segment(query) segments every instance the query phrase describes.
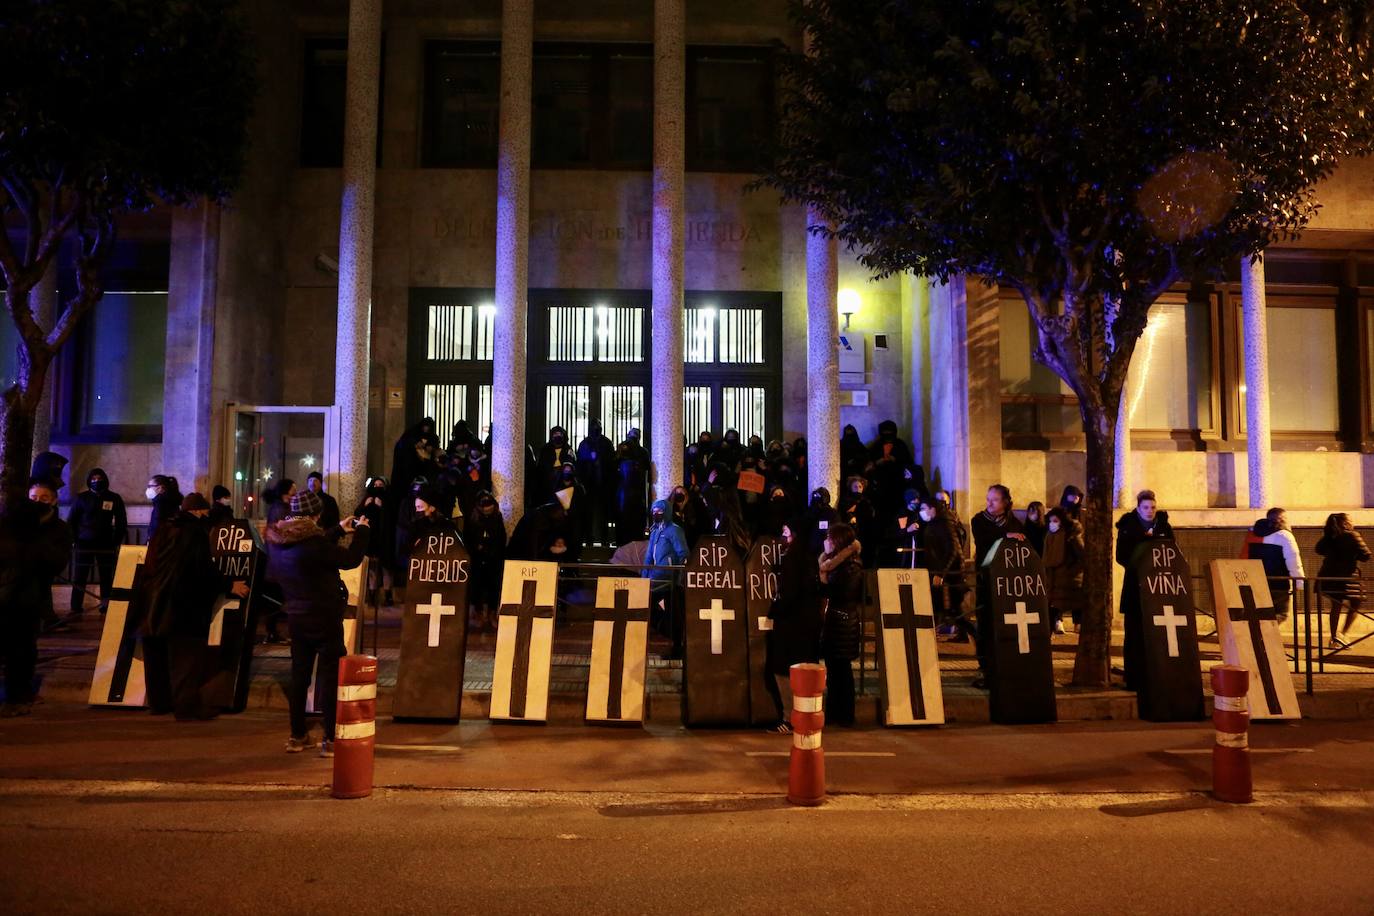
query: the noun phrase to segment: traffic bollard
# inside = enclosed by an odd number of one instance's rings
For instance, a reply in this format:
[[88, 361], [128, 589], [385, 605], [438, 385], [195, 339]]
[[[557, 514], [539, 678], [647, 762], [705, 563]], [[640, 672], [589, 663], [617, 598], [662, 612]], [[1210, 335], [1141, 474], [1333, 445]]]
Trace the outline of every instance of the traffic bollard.
[[1249, 803], [1254, 799], [1250, 753], [1248, 742], [1249, 709], [1247, 700], [1249, 671], [1239, 666], [1222, 665], [1211, 668], [1211, 681], [1214, 697], [1213, 719], [1216, 733], [1213, 755], [1213, 795], [1220, 800], [1233, 803]]
[[826, 670], [821, 664], [805, 663], [792, 665], [789, 672], [793, 703], [791, 722], [793, 733], [793, 744], [790, 757], [787, 801], [792, 804], [803, 806], [818, 806], [826, 797], [822, 735], [824, 721], [823, 698], [826, 680]]
[[332, 796], [336, 798], [359, 798], [369, 796], [373, 787], [374, 763], [377, 658], [365, 655], [351, 655], [340, 659], [337, 694]]

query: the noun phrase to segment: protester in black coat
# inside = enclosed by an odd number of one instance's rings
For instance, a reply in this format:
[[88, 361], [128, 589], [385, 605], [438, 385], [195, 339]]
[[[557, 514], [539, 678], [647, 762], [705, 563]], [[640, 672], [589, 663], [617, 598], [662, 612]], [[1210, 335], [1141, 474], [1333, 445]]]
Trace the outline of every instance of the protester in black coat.
[[985, 510], [973, 517], [970, 525], [974, 542], [974, 566], [976, 578], [975, 598], [977, 625], [977, 650], [979, 669], [984, 674], [974, 680], [974, 687], [985, 687], [985, 677], [990, 668], [989, 662], [993, 635], [992, 600], [989, 578], [984, 566], [993, 547], [1002, 539], [1025, 540], [1022, 524], [1012, 511], [1013, 503], [1010, 490], [1002, 484], [995, 484], [987, 490]]
[[962, 613], [963, 598], [966, 593], [964, 574], [965, 558], [955, 521], [949, 509], [929, 497], [921, 498], [918, 506], [920, 554], [922, 567], [929, 571], [933, 607], [938, 620], [954, 624], [958, 629], [958, 641], [966, 641], [974, 628]]
[[627, 434], [626, 440], [617, 447], [614, 459], [618, 476], [616, 502], [616, 544], [621, 545], [644, 539], [647, 520], [647, 480], [650, 461], [650, 456], [640, 443], [639, 429], [631, 429]]
[[808, 553], [805, 543], [799, 539], [793, 526], [785, 523], [780, 530], [785, 546], [778, 572], [777, 593], [767, 614], [773, 626], [767, 635], [765, 666], [776, 687], [776, 697], [781, 703], [783, 723], [789, 723], [792, 701], [790, 686], [790, 667], [795, 664], [818, 662], [820, 655], [820, 640], [823, 618], [816, 559]]
[[107, 608], [112, 587], [118, 548], [127, 540], [127, 519], [124, 503], [120, 495], [110, 490], [108, 478], [103, 469], [96, 467], [87, 474], [87, 488], [73, 499], [67, 520], [75, 542], [70, 609], [72, 616], [79, 616], [83, 610], [87, 587], [95, 571], [101, 590], [100, 607], [102, 614]]
[[222, 485], [215, 485], [212, 490], [210, 513], [208, 517], [211, 528], [232, 521], [235, 516], [231, 492]]
[[[156, 531], [148, 546], [140, 588], [143, 617], [140, 627], [143, 645], [148, 706], [154, 714], [174, 713], [178, 720], [213, 718], [219, 713], [203, 695], [203, 688], [214, 671], [214, 650], [207, 645], [216, 599], [230, 593], [229, 584], [210, 555], [209, 504], [198, 492], [185, 496], [180, 513]], [[248, 591], [246, 583], [236, 583], [232, 591], [244, 598]]]
[[338, 661], [345, 652], [342, 623], [347, 603], [347, 591], [337, 571], [357, 567], [366, 553], [369, 533], [366, 520], [345, 520], [341, 533], [351, 533], [353, 538], [344, 544], [317, 525], [321, 504], [315, 494], [305, 490], [293, 498], [290, 517], [268, 530], [268, 548], [273, 574], [282, 590], [291, 633], [292, 672], [289, 695], [291, 731], [286, 750], [297, 753], [311, 746], [307, 733], [305, 715], [307, 694], [318, 658], [319, 693], [324, 716], [324, 742], [321, 753], [331, 756], [334, 733]]
[[[1323, 534], [1315, 546], [1316, 553], [1324, 558], [1318, 572], [1320, 591], [1331, 601], [1329, 648], [1346, 648], [1347, 644], [1341, 637], [1348, 632], [1358, 615], [1364, 597], [1362, 584], [1358, 581], [1351, 581], [1360, 575], [1360, 564], [1371, 560], [1371, 552], [1347, 513], [1332, 513], [1326, 521]], [[1344, 626], [1338, 629], [1342, 604], [1347, 608]]]
[[51, 595], [53, 580], [68, 563], [72, 544], [70, 529], [57, 513], [58, 482], [49, 477], [31, 481], [29, 500], [9, 508], [0, 519], [0, 656], [4, 657], [6, 702], [0, 711], [2, 717], [28, 715], [35, 697], [34, 678], [37, 659], [37, 638], [42, 621], [53, 618]]
[[869, 476], [877, 491], [872, 497], [880, 518], [887, 519], [901, 510], [900, 496], [909, 486], [909, 481], [905, 474], [912, 464], [912, 456], [905, 442], [897, 436], [897, 424], [891, 420], [884, 420], [879, 425], [877, 438], [869, 447], [869, 460], [873, 468]]
[[818, 563], [819, 577], [827, 603], [822, 629], [822, 651], [826, 667], [826, 722], [842, 726], [853, 726], [855, 718], [855, 693], [852, 663], [860, 654], [864, 577], [860, 556], [862, 545], [856, 540], [853, 528], [843, 522], [830, 527], [824, 542], [824, 552]]
[[575, 461], [575, 455], [569, 443], [566, 430], [561, 426], [554, 426], [550, 429], [548, 442], [540, 448], [536, 460], [539, 483], [537, 497], [541, 500], [551, 498], [560, 485], [560, 480], [563, 464]]
[[1023, 528], [1027, 541], [1035, 550], [1039, 554], [1043, 556], [1045, 539], [1047, 531], [1044, 502], [1033, 501], [1027, 505], [1023, 524]]
[[829, 529], [838, 519], [838, 515], [832, 506], [830, 492], [824, 487], [819, 487], [812, 491], [809, 504], [802, 517], [804, 529], [796, 533], [799, 538], [804, 538], [808, 551], [813, 557], [821, 553]]
[[[391, 568], [394, 561], [394, 543], [382, 535], [386, 513], [385, 506], [390, 497], [388, 483], [384, 477], [369, 477], [365, 486], [362, 500], [351, 514], [358, 519], [366, 519], [369, 530], [368, 544], [365, 555], [373, 561], [369, 564], [369, 603], [375, 606], [379, 604], [391, 605], [393, 601], [392, 589], [394, 581]], [[385, 586], [385, 594], [379, 594]]]
[[325, 491], [323, 476], [320, 471], [311, 471], [307, 477], [306, 486], [313, 493], [320, 497], [322, 504], [322, 509], [319, 522], [321, 527], [327, 530], [339, 525], [341, 518], [337, 501]]
[[154, 475], [149, 479], [145, 494], [152, 506], [147, 532], [149, 541], [160, 525], [176, 516], [180, 510], [180, 505], [183, 497], [175, 478], [167, 475]]
[[854, 528], [862, 547], [862, 561], [865, 568], [871, 568], [875, 566], [880, 538], [877, 512], [867, 493], [868, 483], [864, 477], [852, 477], [845, 481], [845, 490], [841, 497], [837, 512], [840, 519]]
[[1116, 524], [1117, 536], [1116, 561], [1125, 571], [1120, 606], [1123, 617], [1123, 655], [1126, 690], [1138, 690], [1145, 671], [1139, 585], [1134, 569], [1134, 560], [1137, 550], [1149, 541], [1174, 538], [1174, 533], [1168, 521], [1167, 512], [1157, 510], [1155, 495], [1151, 490], [1142, 490], [1137, 495], [1137, 506], [1135, 510], [1122, 516]]
[[472, 563], [472, 576], [469, 588], [469, 597], [477, 612], [476, 625], [480, 631], [494, 631], [501, 601], [500, 597], [507, 543], [505, 523], [496, 500], [489, 492], [477, 496], [475, 509], [466, 520], [464, 535]]
[[609, 544], [609, 531], [615, 503], [614, 466], [614, 444], [604, 435], [600, 421], [592, 418], [589, 422], [589, 431], [576, 448], [576, 475], [586, 492], [587, 502], [586, 511], [582, 513], [583, 539], [588, 542]]

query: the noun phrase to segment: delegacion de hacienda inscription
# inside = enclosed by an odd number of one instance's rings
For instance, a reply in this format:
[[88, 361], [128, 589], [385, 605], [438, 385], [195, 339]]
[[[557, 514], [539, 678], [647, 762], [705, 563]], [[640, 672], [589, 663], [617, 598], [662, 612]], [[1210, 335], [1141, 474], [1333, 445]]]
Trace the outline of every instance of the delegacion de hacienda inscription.
[[[598, 211], [536, 211], [531, 211], [530, 240], [532, 245], [549, 244], [564, 248], [611, 244], [649, 247], [652, 242], [652, 217], [647, 212], [619, 219]], [[764, 241], [762, 229], [756, 223], [737, 219], [730, 214], [717, 212], [687, 213], [685, 223], [685, 244], [688, 249], [729, 248], [758, 245]], [[455, 245], [492, 244], [496, 236], [495, 216], [472, 215], [457, 211], [436, 211], [433, 218], [433, 236], [435, 240]]]

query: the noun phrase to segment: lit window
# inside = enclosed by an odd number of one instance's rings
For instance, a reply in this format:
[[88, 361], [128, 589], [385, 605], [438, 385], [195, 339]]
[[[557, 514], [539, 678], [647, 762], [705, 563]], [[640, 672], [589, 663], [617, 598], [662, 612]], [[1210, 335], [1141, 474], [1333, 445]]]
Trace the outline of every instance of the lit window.
[[1158, 302], [1151, 309], [1146, 329], [1136, 346], [1131, 364], [1127, 392], [1131, 428], [1141, 430], [1201, 430], [1213, 427], [1212, 400], [1212, 352], [1211, 307], [1208, 303]]
[[711, 388], [706, 386], [685, 387], [683, 394], [684, 412], [684, 431], [689, 441], [695, 441], [700, 432], [711, 430]]
[[587, 436], [590, 407], [590, 390], [588, 385], [550, 385], [546, 388], [545, 407], [546, 430], [555, 426], [561, 426], [567, 431], [569, 440], [574, 446]]
[[713, 307], [686, 308], [683, 315], [684, 327], [684, 357], [686, 363], [709, 363], [715, 361], [715, 324], [718, 311]]
[[747, 441], [751, 435], [765, 436], [766, 408], [766, 389], [761, 387], [727, 387], [722, 387], [722, 430], [733, 429], [739, 430], [741, 441]]
[[615, 442], [623, 441], [629, 429], [636, 428], [643, 430], [644, 424], [643, 410], [644, 390], [642, 386], [628, 385], [604, 386], [600, 388], [600, 418], [604, 434]]

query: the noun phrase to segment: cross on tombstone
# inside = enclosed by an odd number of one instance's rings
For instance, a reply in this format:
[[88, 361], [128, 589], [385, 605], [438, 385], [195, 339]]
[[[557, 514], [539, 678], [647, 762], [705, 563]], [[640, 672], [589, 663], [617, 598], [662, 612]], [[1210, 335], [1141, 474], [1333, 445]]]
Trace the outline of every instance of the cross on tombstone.
[[429, 604], [421, 604], [416, 606], [416, 613], [428, 615], [428, 631], [427, 646], [432, 647], [438, 647], [440, 638], [440, 628], [443, 617], [456, 615], [456, 606], [444, 604], [440, 593], [434, 592], [431, 596]]
[[121, 703], [124, 699], [138, 644], [138, 629], [142, 616], [142, 603], [139, 598], [146, 567], [142, 561], [135, 566], [132, 584], [129, 588], [111, 588], [110, 601], [125, 601], [126, 607], [123, 630], [111, 677], [108, 699], [109, 703]]
[[934, 629], [934, 618], [930, 615], [918, 615], [915, 610], [914, 593], [915, 585], [911, 583], [898, 584], [899, 610], [898, 614], [881, 614], [881, 622], [884, 629], [902, 629], [906, 652], [909, 693], [913, 717], [918, 720], [927, 718], [918, 649], [918, 634], [920, 629]]
[[704, 621], [709, 620], [711, 624], [711, 654], [716, 655], [723, 654], [723, 622], [735, 620], [735, 611], [724, 607], [721, 598], [712, 599], [710, 608], [704, 608], [699, 611], [699, 618]]
[[648, 621], [648, 608], [630, 609], [629, 604], [629, 589], [615, 589], [614, 594], [614, 605], [611, 609], [597, 607], [594, 612], [594, 620], [612, 622], [612, 633], [609, 664], [607, 704], [607, 719], [618, 719], [622, 717], [623, 670], [627, 626], [630, 621]]
[[512, 661], [512, 674], [510, 704], [510, 710], [512, 718], [524, 718], [527, 696], [533, 621], [537, 618], [550, 619], [555, 615], [553, 607], [536, 607], [537, 580], [527, 578], [522, 584], [522, 594], [520, 605], [505, 604], [499, 607], [499, 616], [508, 616], [516, 618], [516, 638]]
[[1180, 615], [1175, 615], [1173, 605], [1163, 605], [1163, 614], [1153, 616], [1152, 620], [1154, 624], [1165, 628], [1169, 657], [1179, 657], [1178, 630], [1187, 625], [1187, 617]]
[[1239, 591], [1243, 607], [1226, 609], [1232, 623], [1247, 623], [1254, 655], [1268, 711], [1272, 715], [1281, 715], [1282, 709], [1276, 690], [1273, 673], [1270, 667], [1261, 625], [1262, 620], [1277, 620], [1276, 610], [1272, 606], [1261, 608], [1256, 606], [1252, 585], [1239, 585]]
[[1004, 620], [1009, 625], [1013, 625], [1017, 628], [1018, 644], [1018, 654], [1029, 654], [1030, 650], [1029, 639], [1029, 625], [1040, 623], [1040, 616], [1038, 612], [1027, 613], [1027, 604], [1023, 601], [1018, 601], [1014, 603], [1017, 611], [1013, 614], [1004, 614]]

